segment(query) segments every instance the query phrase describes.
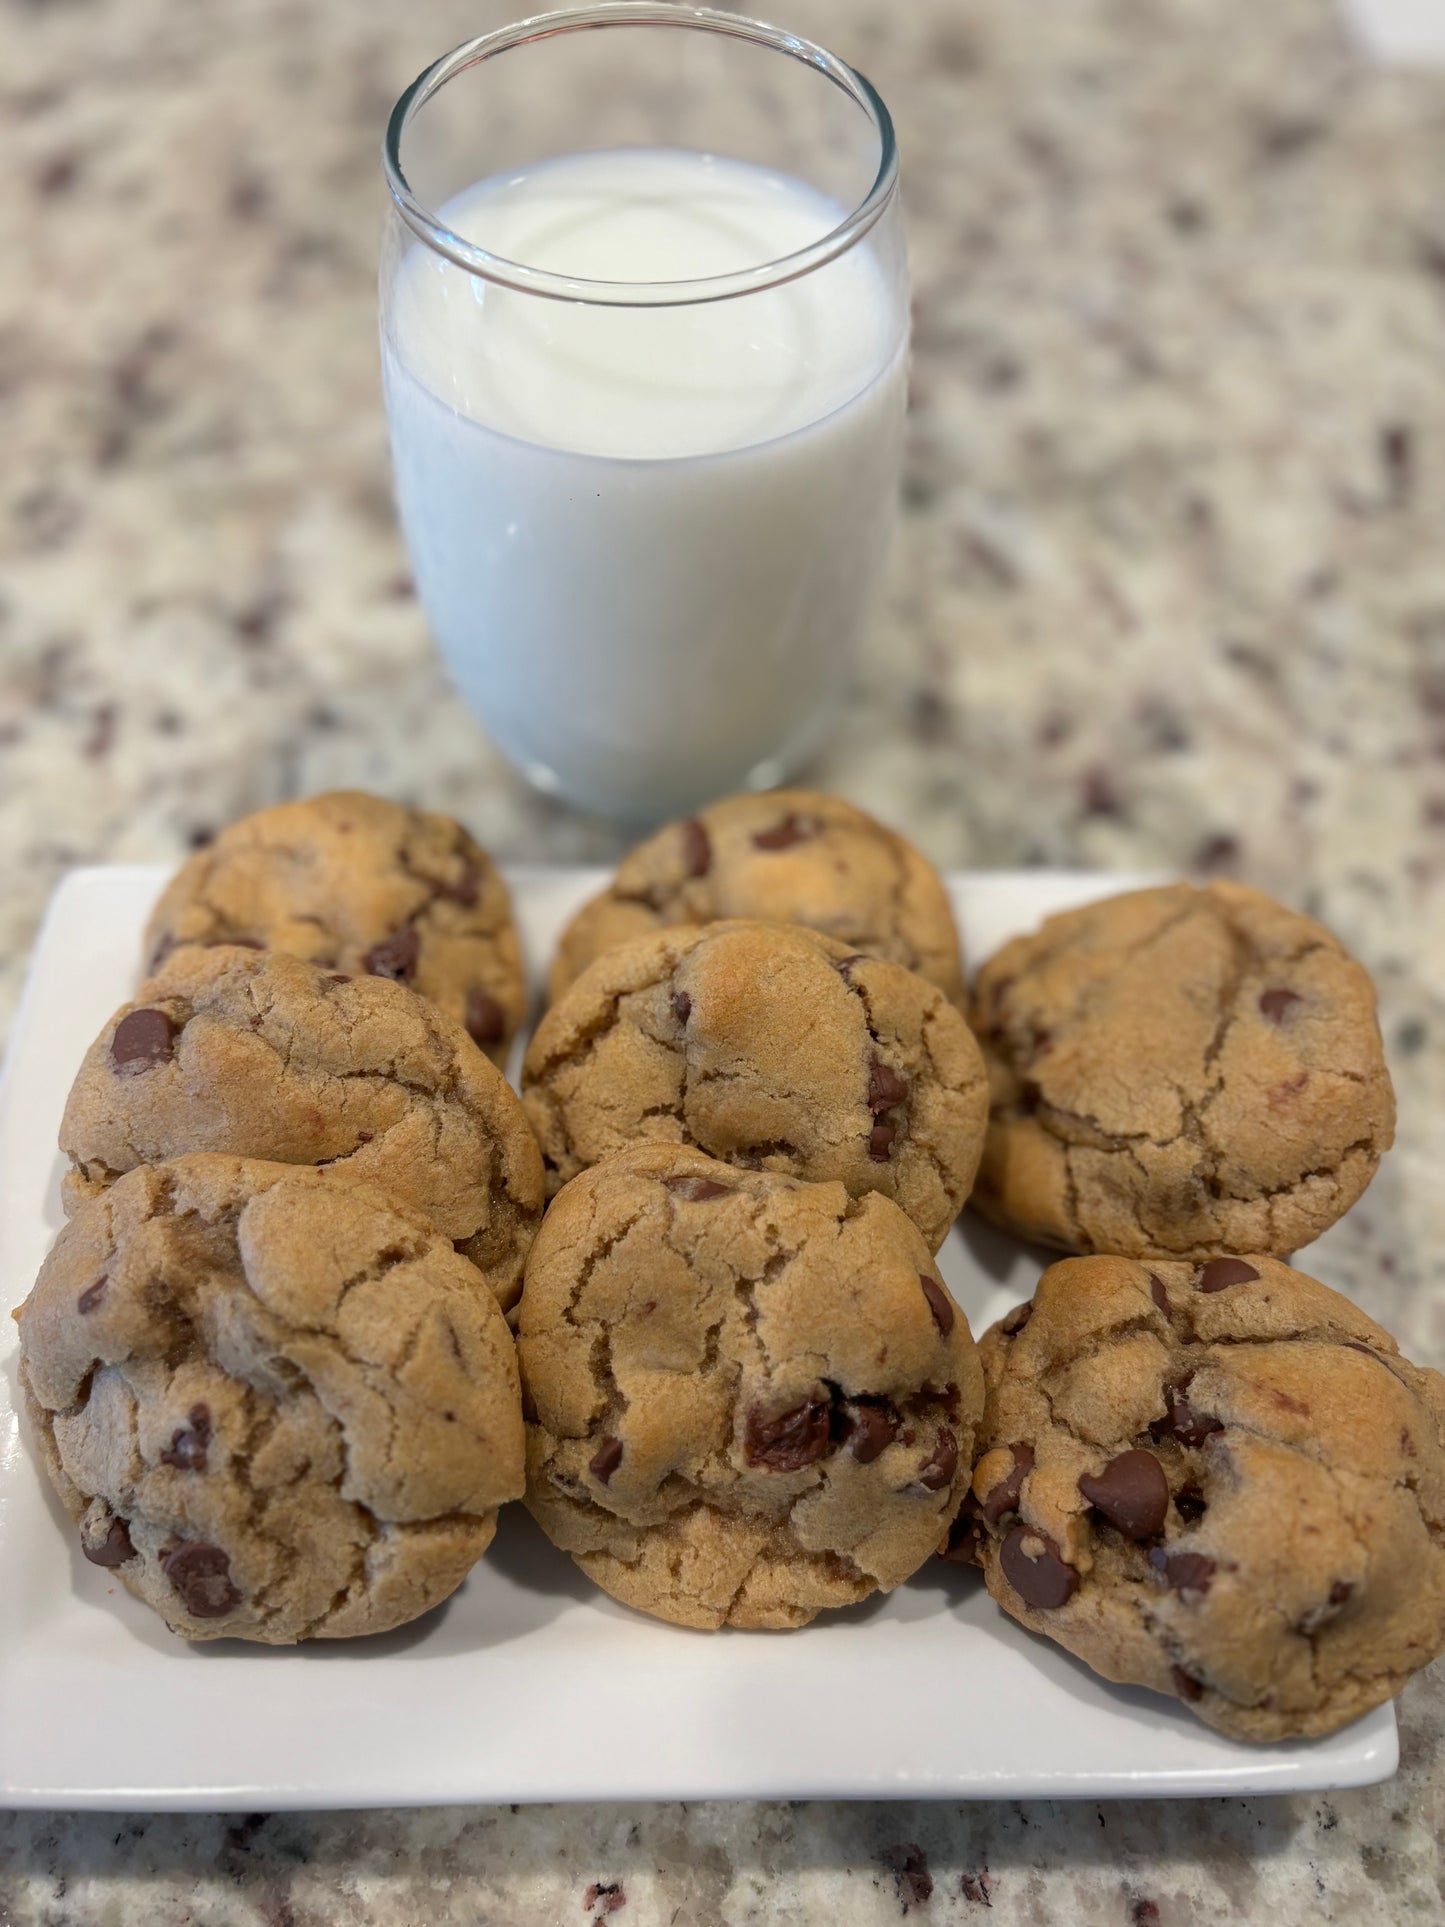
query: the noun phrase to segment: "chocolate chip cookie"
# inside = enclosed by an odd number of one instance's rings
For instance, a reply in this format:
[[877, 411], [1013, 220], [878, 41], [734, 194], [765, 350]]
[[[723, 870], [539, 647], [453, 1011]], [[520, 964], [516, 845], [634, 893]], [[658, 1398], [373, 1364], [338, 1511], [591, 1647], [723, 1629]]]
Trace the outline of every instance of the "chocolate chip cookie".
[[1361, 1195], [1393, 1138], [1394, 1106], [1368, 975], [1323, 927], [1238, 884], [1217, 883], [1203, 889], [1180, 885], [1135, 892], [1050, 918], [1036, 934], [1010, 942], [983, 966], [976, 985], [972, 1019], [989, 1067], [994, 1107], [973, 1202], [988, 1218], [1026, 1238], [1072, 1250], [1198, 1258], [1224, 1251], [1289, 1253], [1320, 1235]]
[[986, 1082], [977, 1047], [961, 1015], [936, 987], [902, 966], [850, 952], [847, 946], [801, 926], [734, 922], [660, 931], [604, 952], [546, 1015], [530, 1042], [523, 1070], [523, 1103], [540, 1142], [553, 1192], [587, 1166], [635, 1141], [687, 1143], [733, 1166], [776, 1171], [807, 1180], [840, 1180], [854, 1196], [883, 1191], [910, 1215], [936, 1251], [970, 1190], [988, 1110]]
[[1445, 1648], [1445, 1378], [1403, 1360], [1390, 1336], [1336, 1292], [1271, 1258], [1224, 1256], [1197, 1265], [1099, 1257], [1065, 1260], [1047, 1270], [1032, 1300], [992, 1328], [981, 1345], [989, 1391], [971, 1502], [953, 1535], [954, 1551], [981, 1557], [990, 1593], [1014, 1618], [1061, 1643], [1103, 1676], [1177, 1696], [1211, 1727], [1256, 1742], [1329, 1733], [1389, 1698]]
[[64, 1186], [68, 1210], [135, 1166], [198, 1150], [320, 1166], [374, 1184], [426, 1215], [479, 1267], [505, 1309], [520, 1291], [523, 1262], [543, 1210], [544, 1186], [539, 1153], [514, 1092], [461, 1028], [433, 1003], [384, 978], [336, 974], [286, 953], [188, 946], [174, 953], [142, 990], [109, 1021], [85, 1057], [63, 1115], [60, 1144], [73, 1165]]
[[563, 933], [550, 977], [550, 996], [557, 1000], [588, 964], [613, 945], [667, 926], [730, 919], [776, 920], [804, 924], [857, 949], [916, 970], [961, 1006], [963, 995], [959, 939], [945, 887], [933, 866], [907, 841], [843, 798], [804, 789], [732, 796], [658, 832], [625, 857], [608, 889], [583, 907]]
[[657, 1145], [624, 1152], [575, 1179], [553, 1203], [531, 1256], [519, 1316], [518, 1346], [527, 1418], [527, 1505], [550, 1538], [614, 1598], [671, 1622], [694, 1627], [791, 1628], [902, 1582], [923, 1562], [966, 1489], [983, 1384], [973, 1340], [914, 1225], [887, 1199], [721, 1165], [692, 1150]]
[[371, 1189], [289, 1166], [196, 1155], [133, 1171], [78, 1212], [62, 1232], [20, 1312], [21, 1380], [37, 1452], [93, 1563], [109, 1569], [185, 1639], [242, 1638], [276, 1644], [379, 1632], [413, 1619], [451, 1594], [492, 1540], [498, 1507], [523, 1492], [523, 1434], [515, 1352], [502, 1314], [474, 1268], [426, 1221]]
[[405, 983], [446, 1010], [500, 1066], [527, 1006], [522, 960], [506, 887], [487, 853], [452, 819], [351, 790], [263, 809], [236, 822], [184, 864], [158, 901], [146, 933], [145, 954], [153, 971], [180, 945], [236, 943], [295, 954], [333, 971], [373, 974]]

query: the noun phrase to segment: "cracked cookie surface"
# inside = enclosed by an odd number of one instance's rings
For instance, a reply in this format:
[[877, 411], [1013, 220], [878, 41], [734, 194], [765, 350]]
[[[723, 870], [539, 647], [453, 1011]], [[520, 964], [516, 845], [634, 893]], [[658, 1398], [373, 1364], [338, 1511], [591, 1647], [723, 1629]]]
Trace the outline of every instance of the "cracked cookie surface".
[[521, 953], [505, 885], [487, 853], [455, 820], [360, 792], [342, 791], [275, 806], [239, 819], [182, 866], [160, 898], [147, 928], [143, 952], [152, 971], [180, 946], [239, 943], [298, 955], [329, 970], [392, 977], [439, 1004], [501, 1066], [527, 1006]]
[[988, 1391], [970, 1500], [952, 1535], [956, 1554], [981, 1558], [990, 1594], [1016, 1619], [1064, 1646], [1105, 1677], [1175, 1695], [1212, 1728], [1255, 1742], [1330, 1733], [1388, 1699], [1445, 1648], [1445, 1377], [1405, 1361], [1390, 1336], [1335, 1291], [1267, 1256], [1217, 1258], [1200, 1265], [1095, 1257], [1063, 1260], [1045, 1272], [1033, 1300], [992, 1327], [980, 1344]]
[[527, 1504], [547, 1535], [611, 1596], [660, 1618], [693, 1627], [791, 1628], [902, 1582], [925, 1560], [967, 1488], [983, 1374], [965, 1317], [954, 1305], [915, 1226], [885, 1198], [729, 1168], [688, 1149], [657, 1146], [626, 1151], [576, 1178], [553, 1203], [531, 1257], [517, 1325], [527, 1421]]
[[429, 1217], [483, 1273], [504, 1308], [514, 1301], [545, 1199], [541, 1158], [516, 1095], [457, 1023], [428, 1000], [385, 978], [339, 976], [286, 953], [192, 946], [176, 952], [103, 1029], [82, 1063], [64, 1113], [59, 1144], [73, 1164], [63, 1187], [68, 1210], [128, 1169], [190, 1152], [226, 1153], [287, 1163], [317, 1165], [378, 1186]]
[[989, 1068], [993, 1109], [973, 1202], [987, 1217], [1024, 1237], [1066, 1249], [1184, 1258], [1226, 1251], [1290, 1253], [1320, 1235], [1361, 1195], [1393, 1138], [1394, 1106], [1369, 976], [1322, 927], [1244, 886], [1221, 882], [1202, 889], [1179, 885], [1135, 892], [1048, 919], [1038, 932], [1005, 945], [978, 973], [972, 1019]]
[[38, 1454], [93, 1563], [108, 1568], [185, 1639], [244, 1638], [273, 1644], [380, 1632], [415, 1618], [451, 1594], [492, 1540], [499, 1505], [523, 1492], [523, 1434], [515, 1352], [503, 1315], [477, 1272], [429, 1223], [369, 1187], [333, 1182], [316, 1172], [237, 1158], [194, 1156], [134, 1171], [82, 1208], [62, 1230], [19, 1317], [22, 1385]]
[[857, 949], [916, 970], [961, 1006], [964, 998], [959, 939], [945, 887], [936, 869], [906, 840], [841, 797], [803, 789], [733, 795], [659, 831], [624, 857], [609, 888], [583, 907], [564, 930], [550, 976], [549, 995], [556, 1001], [587, 965], [613, 945], [668, 926], [732, 919], [771, 920], [804, 924]]
[[687, 1143], [731, 1165], [775, 1171], [810, 1181], [839, 1180], [856, 1196], [879, 1190], [901, 1205], [936, 1251], [967, 1196], [979, 1158], [987, 1112], [987, 1086], [979, 1050], [961, 1015], [937, 987], [899, 965], [864, 956], [802, 926], [734, 922], [665, 930], [613, 948], [589, 967], [533, 1033], [523, 1068], [523, 1102], [541, 1146], [552, 1191], [604, 1156], [637, 1141]]

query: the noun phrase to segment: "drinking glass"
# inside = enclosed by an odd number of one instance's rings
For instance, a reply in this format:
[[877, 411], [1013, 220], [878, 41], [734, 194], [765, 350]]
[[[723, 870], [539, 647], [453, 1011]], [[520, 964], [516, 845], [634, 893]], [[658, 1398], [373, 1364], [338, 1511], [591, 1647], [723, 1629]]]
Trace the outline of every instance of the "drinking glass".
[[617, 0], [534, 18], [468, 42], [430, 65], [396, 102], [384, 144], [390, 198], [380, 286], [383, 373], [398, 507], [421, 601], [452, 678], [500, 748], [538, 788], [635, 826], [683, 812], [724, 791], [785, 781], [826, 735], [847, 688], [892, 528], [906, 396], [908, 301], [892, 121], [871, 83], [829, 52], [778, 28], [706, 8]]

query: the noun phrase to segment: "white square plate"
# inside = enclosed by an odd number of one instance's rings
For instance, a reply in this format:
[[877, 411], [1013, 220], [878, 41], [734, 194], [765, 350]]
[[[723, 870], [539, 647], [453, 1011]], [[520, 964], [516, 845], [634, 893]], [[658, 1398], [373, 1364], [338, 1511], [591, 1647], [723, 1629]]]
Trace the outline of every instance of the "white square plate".
[[[0, 1329], [0, 1804], [65, 1807], [231, 1809], [588, 1799], [931, 1796], [965, 1798], [1242, 1794], [1339, 1788], [1384, 1780], [1398, 1765], [1394, 1710], [1387, 1705], [1328, 1740], [1251, 1748], [1215, 1736], [1169, 1700], [1108, 1684], [998, 1612], [974, 1575], [932, 1561], [910, 1585], [786, 1636], [673, 1629], [614, 1605], [545, 1542], [519, 1506], [508, 1507], [492, 1550], [452, 1600], [415, 1626], [364, 1641], [273, 1650], [224, 1641], [189, 1648], [78, 1550], [74, 1533], [34, 1468], [16, 1415], [15, 1328]], [[57, 892], [38, 945], [0, 1096], [0, 1309], [19, 1305], [61, 1221], [56, 1137], [67, 1088], [86, 1046], [136, 980], [142, 925], [166, 873], [151, 867], [79, 870]], [[975, 961], [1049, 912], [1116, 891], [1144, 879], [1040, 873], [958, 875], [951, 884], [968, 955]], [[964, 1218], [939, 1260], [976, 1333], [1034, 1287], [1042, 1259]], [[603, 880], [600, 872], [533, 868], [510, 873], [525, 944], [536, 972], [570, 911]]]

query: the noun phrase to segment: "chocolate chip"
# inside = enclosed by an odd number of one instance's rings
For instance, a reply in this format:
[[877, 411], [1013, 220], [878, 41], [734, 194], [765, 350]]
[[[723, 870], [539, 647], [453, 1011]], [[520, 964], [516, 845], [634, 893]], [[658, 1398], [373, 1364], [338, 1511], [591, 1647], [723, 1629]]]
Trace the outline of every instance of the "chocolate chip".
[[1005, 1020], [1004, 1006], [1009, 993], [1017, 979], [1010, 974], [997, 979], [989, 986], [988, 995], [991, 1014], [995, 1024]]
[[695, 878], [704, 876], [710, 871], [712, 860], [712, 850], [707, 830], [699, 819], [686, 819], [680, 826], [682, 845], [682, 851], [686, 875]]
[[229, 1557], [221, 1548], [199, 1541], [183, 1541], [160, 1556], [167, 1578], [193, 1618], [206, 1619], [223, 1617], [241, 1603], [244, 1595], [231, 1582]]
[[851, 974], [853, 967], [872, 960], [867, 953], [853, 953], [837, 961], [835, 967], [838, 972], [851, 987], [852, 979]]
[[1276, 987], [1265, 990], [1259, 997], [1258, 1007], [1266, 1019], [1276, 1024], [1282, 1023], [1293, 1007], [1304, 1000], [1299, 993], [1284, 987]]
[[679, 1175], [661, 1179], [664, 1186], [676, 1195], [689, 1202], [702, 1202], [731, 1194], [731, 1187], [706, 1177], [697, 1175]]
[[124, 1075], [134, 1075], [171, 1060], [177, 1026], [165, 1012], [152, 1008], [140, 1008], [130, 1012], [118, 1022], [110, 1047], [111, 1062], [117, 1072]]
[[1161, 1529], [1169, 1508], [1169, 1486], [1161, 1466], [1153, 1454], [1141, 1449], [1130, 1449], [1109, 1461], [1100, 1475], [1083, 1475], [1077, 1480], [1081, 1495], [1127, 1537], [1136, 1541], [1151, 1537]]
[[91, 1312], [100, 1302], [104, 1294], [108, 1281], [108, 1275], [102, 1274], [80, 1294], [76, 1301], [76, 1310], [83, 1315]]
[[415, 928], [407, 924], [367, 952], [362, 959], [363, 968], [368, 974], [408, 984], [414, 980], [419, 960], [420, 944]]
[[1352, 1597], [1355, 1590], [1354, 1583], [1343, 1580], [1335, 1580], [1326, 1599], [1309, 1607], [1296, 1622], [1294, 1630], [1301, 1635], [1312, 1638], [1323, 1628], [1338, 1618], [1342, 1610]]
[[1197, 1701], [1203, 1696], [1204, 1688], [1200, 1683], [1178, 1666], [1174, 1664], [1171, 1668], [1171, 1677], [1181, 1698], [1191, 1702]]
[[168, 957], [178, 946], [178, 939], [169, 934], [161, 938], [151, 954], [146, 967], [148, 975], [154, 975]]
[[961, 1512], [951, 1526], [946, 1543], [940, 1555], [946, 1562], [962, 1565], [980, 1565], [982, 1551], [987, 1536], [978, 1518], [970, 1512]]
[[1200, 1411], [1189, 1402], [1185, 1394], [1190, 1381], [1186, 1379], [1182, 1384], [1165, 1386], [1163, 1393], [1166, 1405], [1166, 1417], [1150, 1426], [1151, 1434], [1156, 1438], [1171, 1436], [1185, 1446], [1197, 1448], [1202, 1446], [1208, 1437], [1223, 1430], [1222, 1422]]
[[210, 948], [218, 948], [222, 947], [239, 948], [257, 952], [263, 951], [266, 947], [260, 940], [246, 936], [229, 935], [208, 940], [203, 947]]
[[1154, 1547], [1148, 1553], [1150, 1565], [1162, 1574], [1171, 1590], [1178, 1592], [1187, 1604], [1203, 1598], [1209, 1590], [1215, 1568], [1215, 1561], [1203, 1554], [1187, 1552], [1172, 1553], [1161, 1547]]
[[461, 876], [455, 884], [439, 883], [434, 886], [436, 895], [453, 901], [465, 907], [474, 907], [479, 899], [480, 872], [476, 864], [469, 861], [465, 866]]
[[905, 1079], [875, 1056], [871, 1061], [868, 1094], [869, 1108], [877, 1115], [905, 1102], [910, 1094], [910, 1085]]
[[752, 840], [756, 848], [766, 851], [780, 851], [794, 846], [815, 836], [820, 826], [813, 819], [800, 817], [790, 813], [770, 829], [756, 833]]
[[1204, 1265], [1197, 1281], [1198, 1289], [1205, 1293], [1214, 1293], [1239, 1284], [1257, 1280], [1260, 1275], [1256, 1268], [1241, 1259], [1225, 1257], [1212, 1260]]
[[480, 1047], [499, 1042], [505, 1034], [506, 1020], [502, 1005], [485, 990], [474, 987], [468, 991], [465, 1008], [465, 1027], [468, 1033]]
[[588, 1466], [589, 1472], [603, 1484], [607, 1484], [623, 1458], [623, 1443], [615, 1437], [609, 1437], [604, 1439], [590, 1460]]
[[874, 1462], [892, 1441], [899, 1429], [900, 1422], [896, 1410], [884, 1401], [860, 1401], [847, 1404], [843, 1412], [848, 1449], [855, 1461], [865, 1465]]
[[1078, 1587], [1078, 1573], [1061, 1558], [1054, 1542], [1046, 1535], [1028, 1526], [1018, 1525], [1009, 1532], [1001, 1547], [1000, 1561], [1005, 1578], [1026, 1604], [1041, 1610], [1052, 1610], [1066, 1603]]
[[868, 1156], [874, 1162], [885, 1163], [889, 1161], [893, 1143], [897, 1133], [897, 1127], [884, 1122], [879, 1122], [874, 1125], [869, 1135], [868, 1144]]
[[957, 1469], [959, 1456], [956, 1437], [949, 1427], [941, 1426], [938, 1431], [933, 1450], [918, 1471], [917, 1482], [928, 1491], [942, 1490], [951, 1484]]
[[170, 1446], [161, 1451], [160, 1461], [186, 1471], [206, 1472], [208, 1463], [207, 1450], [212, 1434], [211, 1416], [207, 1404], [198, 1403], [190, 1409], [188, 1426], [175, 1430]]
[[1007, 1515], [1017, 1510], [1023, 1481], [1035, 1464], [1035, 1450], [1029, 1443], [1017, 1443], [1012, 1446], [1013, 1464], [1008, 1474], [985, 1494], [980, 1503], [981, 1512], [989, 1524], [996, 1525]]
[[1168, 1317], [1170, 1309], [1168, 1297], [1161, 1280], [1155, 1274], [1149, 1273], [1151, 1298], [1158, 1309]]
[[1010, 1310], [1000, 1321], [1000, 1329], [1006, 1336], [1016, 1336], [1025, 1328], [1033, 1314], [1033, 1305], [1030, 1300]]
[[919, 1280], [934, 1322], [941, 1336], [948, 1337], [955, 1323], [955, 1309], [949, 1296], [942, 1286], [929, 1275], [920, 1273]]
[[125, 1520], [117, 1516], [111, 1518], [104, 1539], [93, 1543], [82, 1538], [81, 1549], [87, 1561], [102, 1567], [116, 1568], [136, 1555]]
[[745, 1429], [744, 1456], [748, 1464], [782, 1472], [794, 1472], [814, 1462], [827, 1452], [830, 1442], [829, 1408], [826, 1403], [813, 1400], [774, 1417], [765, 1417], [761, 1405], [754, 1405], [748, 1412]]
[[681, 991], [675, 991], [671, 994], [670, 1001], [671, 1007], [680, 1025], [684, 1026], [688, 1023], [692, 1009], [692, 999], [688, 993]]

